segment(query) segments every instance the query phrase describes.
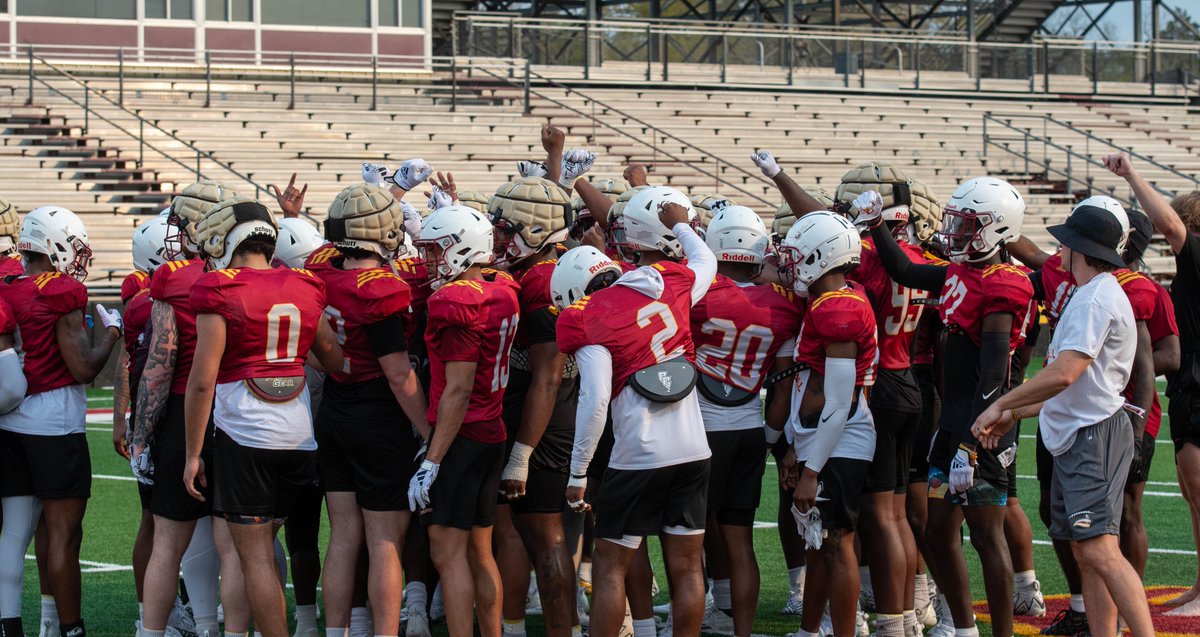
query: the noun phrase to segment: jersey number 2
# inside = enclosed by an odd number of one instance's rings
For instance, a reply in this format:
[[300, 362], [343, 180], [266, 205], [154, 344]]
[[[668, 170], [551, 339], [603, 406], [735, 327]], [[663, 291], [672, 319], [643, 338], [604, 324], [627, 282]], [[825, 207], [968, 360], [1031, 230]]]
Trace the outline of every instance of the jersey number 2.
[[294, 304], [274, 304], [267, 313], [267, 332], [265, 358], [268, 363], [290, 362], [298, 357], [298, 347], [301, 328], [301, 312]]
[[678, 329], [675, 319], [667, 305], [658, 301], [654, 301], [639, 309], [636, 319], [638, 327], [643, 329], [650, 326], [653, 318], [658, 316], [664, 326], [652, 335], [650, 341], [650, 349], [658, 363], [664, 362], [667, 358], [665, 348], [666, 341], [675, 335]]

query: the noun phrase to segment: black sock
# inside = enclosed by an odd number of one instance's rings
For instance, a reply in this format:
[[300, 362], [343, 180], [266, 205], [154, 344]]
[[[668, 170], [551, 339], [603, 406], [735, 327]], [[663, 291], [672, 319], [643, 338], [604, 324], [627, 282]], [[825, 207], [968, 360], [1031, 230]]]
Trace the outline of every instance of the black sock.
[[185, 605], [189, 603], [189, 597], [187, 591], [185, 582], [182, 576], [179, 580], [179, 595], [181, 600]]
[[83, 620], [81, 618], [79, 621], [69, 624], [60, 624], [60, 633], [61, 637], [86, 637], [86, 631]]
[[22, 620], [19, 616], [15, 618], [8, 618], [0, 619], [0, 637], [24, 637]]

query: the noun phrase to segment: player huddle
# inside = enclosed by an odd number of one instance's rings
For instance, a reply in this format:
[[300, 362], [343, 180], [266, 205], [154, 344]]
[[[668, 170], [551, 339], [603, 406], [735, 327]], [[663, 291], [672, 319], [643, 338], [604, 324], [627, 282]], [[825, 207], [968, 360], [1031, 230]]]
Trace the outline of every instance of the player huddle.
[[[80, 218], [60, 206], [1, 213], [0, 291], [0, 637], [23, 636], [21, 597], [25, 550], [37, 533], [43, 595], [42, 634], [81, 637], [79, 551], [91, 473], [84, 423], [86, 392], [120, 338], [113, 441], [138, 478], [143, 512], [133, 551], [141, 636], [288, 635], [280, 527], [290, 555], [298, 637], [317, 636], [317, 586], [320, 579], [326, 636], [425, 634], [444, 615], [450, 635], [524, 636], [528, 591], [535, 590], [547, 635], [698, 635], [701, 631], [750, 636], [761, 586], [752, 534], [769, 454], [779, 475], [781, 538], [792, 594], [783, 612], [799, 616], [798, 636], [967, 637], [977, 632], [962, 542], [964, 520], [982, 565], [994, 636], [1012, 635], [1014, 615], [1046, 614], [1033, 566], [1031, 526], [1016, 500], [1017, 427], [984, 447], [971, 431], [978, 416], [1024, 378], [1043, 304], [1051, 330], [1073, 287], [1072, 273], [1020, 235], [1026, 206], [1016, 188], [993, 176], [965, 180], [942, 206], [926, 186], [894, 167], [871, 162], [848, 173], [834, 195], [799, 188], [768, 151], [751, 157], [785, 200], [770, 229], [749, 207], [650, 184], [642, 167], [628, 166], [622, 180], [582, 180], [596, 156], [580, 148], [564, 152], [563, 133], [547, 125], [541, 133], [547, 160], [520, 162], [521, 177], [488, 196], [457, 191], [453, 178], [414, 158], [394, 171], [373, 163], [330, 204], [322, 232], [299, 216], [306, 188], [274, 189], [283, 217], [217, 183], [193, 183], [133, 235], [134, 272], [121, 285], [124, 314], [96, 305], [97, 325], [85, 327], [88, 239]], [[1122, 226], [1125, 268], [1118, 272], [1144, 336], [1126, 394], [1138, 450], [1130, 469], [1120, 533], [1127, 556], [1141, 574], [1147, 557], [1139, 503], [1160, 418], [1153, 377], [1169, 370], [1175, 314], [1163, 288], [1135, 270], [1154, 230], [1146, 218], [1107, 197], [1092, 197], [1071, 213], [1109, 215]], [[671, 601], [662, 627], [650, 600], [657, 584], [644, 539], [660, 537]], [[1074, 635], [1089, 628], [1075, 597], [1047, 634]], [[1050, 525], [1053, 458], [1038, 439], [1044, 520]], [[428, 210], [421, 214], [401, 198], [428, 180]], [[1083, 595], [1069, 547], [1059, 553], [1074, 594]], [[322, 500], [329, 514], [330, 544], [317, 546]]]

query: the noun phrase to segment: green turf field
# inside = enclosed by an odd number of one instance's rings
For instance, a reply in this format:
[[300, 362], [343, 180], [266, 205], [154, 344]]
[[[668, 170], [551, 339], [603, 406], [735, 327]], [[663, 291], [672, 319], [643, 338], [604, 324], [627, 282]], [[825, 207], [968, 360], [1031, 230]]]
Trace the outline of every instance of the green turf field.
[[[86, 519], [82, 558], [85, 562], [83, 579], [84, 615], [90, 634], [100, 637], [132, 635], [137, 612], [132, 579], [130, 551], [139, 515], [136, 487], [125, 461], [113, 451], [108, 423], [89, 423], [88, 432], [95, 477]], [[1197, 567], [1185, 503], [1176, 484], [1173, 454], [1164, 423], [1145, 500], [1145, 515], [1151, 549], [1146, 579], [1148, 585], [1187, 585], [1194, 579]], [[755, 633], [778, 635], [797, 630], [797, 620], [778, 615], [789, 593], [786, 572], [774, 527], [755, 530], [756, 546], [762, 572], [763, 584]], [[1023, 428], [1022, 451], [1018, 460], [1019, 485], [1022, 503], [1034, 526], [1038, 575], [1046, 595], [1067, 592], [1036, 511], [1038, 502], [1032, 443], [1034, 421], [1026, 421]], [[39, 611], [36, 573], [31, 556], [27, 562], [25, 606], [26, 630], [35, 634]], [[756, 520], [774, 524], [777, 501], [774, 466], [770, 466], [764, 478], [763, 500]], [[978, 563], [970, 548], [966, 549], [977, 600], [984, 597]], [[111, 408], [111, 392], [90, 391], [90, 408]], [[529, 619], [530, 635], [539, 634], [539, 618]], [[988, 626], [981, 623], [981, 633], [991, 635]], [[436, 633], [445, 635], [444, 625], [434, 629]], [[652, 551], [657, 552], [657, 541], [651, 541]], [[659, 581], [665, 591], [665, 580], [660, 575]]]

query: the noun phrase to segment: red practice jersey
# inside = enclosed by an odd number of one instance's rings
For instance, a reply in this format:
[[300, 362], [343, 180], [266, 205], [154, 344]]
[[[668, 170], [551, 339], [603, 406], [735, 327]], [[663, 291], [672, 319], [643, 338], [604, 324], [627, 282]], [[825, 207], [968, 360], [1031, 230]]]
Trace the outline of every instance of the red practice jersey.
[[0, 255], [0, 277], [17, 276], [24, 274], [24, 268], [20, 256], [16, 254]]
[[874, 312], [864, 291], [854, 283], [848, 287], [823, 294], [811, 301], [796, 346], [795, 360], [806, 365], [818, 374], [824, 376], [827, 345], [854, 341], [858, 349], [856, 357], [856, 385], [867, 386], [874, 384], [875, 370], [877, 362], [877, 329]]
[[123, 303], [128, 303], [130, 299], [140, 291], [144, 289], [148, 289], [150, 285], [150, 274], [139, 270], [135, 270], [124, 278], [121, 285], [120, 292], [120, 297]]
[[151, 282], [150, 293], [151, 299], [168, 303], [174, 312], [177, 332], [177, 352], [170, 392], [177, 394], [184, 394], [189, 376], [196, 343], [195, 313], [191, 305], [192, 287], [204, 273], [205, 266], [202, 260], [194, 259], [189, 261], [170, 261], [159, 267]]
[[781, 348], [798, 336], [806, 305], [793, 293], [776, 284], [741, 286], [724, 275], [717, 275], [707, 294], [691, 309], [690, 318], [697, 367], [702, 373], [746, 391], [757, 393]]
[[414, 256], [393, 261], [393, 267], [401, 279], [410, 287], [411, 300], [410, 304], [413, 314], [419, 314], [425, 311], [427, 302], [432, 293], [428, 275], [428, 269], [425, 263], [421, 258]]
[[[891, 280], [883, 266], [872, 238], [862, 241], [861, 265], [847, 274], [847, 278], [860, 283], [873, 307], [877, 324], [880, 356], [879, 368], [889, 370], [902, 370], [910, 368], [912, 345], [928, 296], [927, 291], [903, 287]], [[903, 241], [899, 245], [913, 263], [925, 264], [926, 260], [920, 248]]]
[[435, 426], [439, 403], [446, 386], [446, 364], [453, 361], [476, 362], [473, 389], [459, 434], [465, 438], [484, 443], [496, 443], [505, 440], [506, 434], [501, 417], [503, 396], [509, 377], [509, 353], [517, 332], [519, 320], [518, 284], [507, 274], [485, 269], [484, 280], [461, 280], [448, 282], [429, 297], [426, 337], [431, 373], [430, 403], [426, 418]]
[[[1163, 287], [1142, 273], [1123, 269], [1113, 272], [1127, 295], [1136, 321], [1146, 321], [1148, 332], [1158, 307], [1159, 290]], [[1153, 395], [1145, 426], [1145, 433], [1154, 438], [1160, 429], [1162, 416], [1157, 389]], [[1128, 401], [1133, 395], [1132, 382], [1123, 393]], [[1153, 333], [1150, 333], [1151, 343], [1156, 339]]]
[[11, 335], [16, 328], [15, 320], [12, 311], [8, 306], [7, 302], [0, 298], [0, 335]]
[[557, 339], [560, 351], [571, 354], [588, 345], [601, 345], [611, 354], [613, 371], [612, 398], [618, 396], [630, 377], [638, 371], [681, 355], [694, 362], [695, 356], [690, 324], [692, 288], [695, 280], [695, 272], [678, 263], [663, 261], [650, 266], [659, 272], [664, 282], [663, 294], [656, 300], [624, 285], [616, 284], [579, 300], [560, 314], [557, 327]]
[[1044, 298], [1043, 303], [1048, 324], [1051, 329], [1055, 329], [1068, 297], [1075, 286], [1070, 275], [1063, 266], [1062, 262], [1061, 253], [1056, 253], [1047, 259], [1040, 269], [1040, 273]]
[[517, 332], [516, 343], [520, 348], [527, 348], [532, 344], [544, 341], [554, 335], [555, 328], [552, 322], [556, 314], [551, 298], [550, 279], [557, 262], [555, 259], [549, 259], [535, 264], [515, 276], [520, 287], [519, 302], [522, 319]]
[[1033, 288], [1027, 275], [1013, 265], [1001, 263], [981, 268], [974, 267], [964, 264], [949, 264], [940, 302], [941, 317], [948, 329], [960, 331], [969, 337], [976, 346], [980, 346], [984, 316], [999, 312], [1014, 314], [1010, 336], [1010, 353], [1021, 347], [1025, 339], [1025, 330], [1033, 310]]
[[150, 321], [151, 311], [153, 303], [147, 287], [138, 292], [128, 301], [123, 314], [123, 331], [124, 347], [128, 357], [127, 369], [132, 368], [135, 351], [139, 338], [145, 330]]
[[246, 379], [295, 376], [303, 376], [305, 359], [313, 343], [326, 302], [323, 282], [307, 270], [284, 268], [259, 269], [238, 268], [207, 272], [196, 282], [191, 298], [192, 307], [197, 314], [218, 314], [227, 322], [227, 339], [217, 379], [218, 384]]
[[343, 371], [330, 373], [331, 377], [339, 383], [358, 383], [378, 378], [384, 375], [369, 341], [366, 327], [397, 315], [407, 318], [411, 295], [409, 286], [387, 267], [351, 270], [344, 270], [334, 265], [341, 256], [336, 247], [328, 245], [311, 254], [306, 267], [324, 282], [326, 298], [325, 314], [341, 345], [345, 361]]
[[88, 298], [85, 286], [73, 278], [55, 271], [12, 280], [9, 285], [0, 285], [0, 299], [7, 303], [17, 327], [20, 344], [19, 350], [23, 355], [23, 368], [28, 384], [27, 395], [32, 395], [79, 383], [67, 368], [57, 342], [57, 323], [60, 318], [72, 312], [85, 310]]
[[1156, 342], [1162, 338], [1171, 335], [1179, 336], [1179, 329], [1176, 321], [1174, 304], [1169, 292], [1164, 286], [1155, 282], [1156, 292], [1155, 311], [1147, 323], [1152, 342]]

